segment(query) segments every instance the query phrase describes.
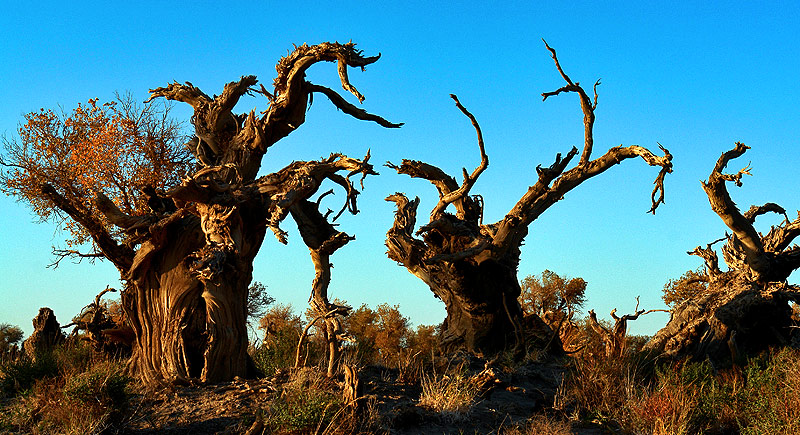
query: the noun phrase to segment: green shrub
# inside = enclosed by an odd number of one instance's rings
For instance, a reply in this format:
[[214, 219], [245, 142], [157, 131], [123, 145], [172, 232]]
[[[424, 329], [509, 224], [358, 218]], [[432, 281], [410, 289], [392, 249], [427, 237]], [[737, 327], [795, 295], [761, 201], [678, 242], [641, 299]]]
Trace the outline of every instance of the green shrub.
[[95, 365], [85, 372], [79, 374], [67, 380], [63, 392], [64, 396], [88, 406], [97, 408], [100, 412], [117, 412], [123, 410], [127, 404], [129, 394], [128, 389], [131, 379], [124, 374], [120, 366], [112, 362], [108, 362]]
[[69, 373], [82, 372], [88, 370], [93, 363], [93, 359], [97, 358], [91, 347], [87, 342], [80, 340], [69, 340], [64, 344], [53, 349], [53, 355], [62, 373]]
[[289, 382], [285, 384], [281, 393], [272, 403], [269, 410], [267, 423], [271, 428], [273, 432], [281, 433], [314, 432], [319, 429], [323, 431], [331, 425], [335, 417], [340, 414], [344, 407], [342, 400], [334, 384], [320, 373], [312, 369], [301, 369], [293, 374]]
[[295, 362], [297, 344], [299, 339], [297, 333], [290, 329], [284, 329], [277, 332], [270, 340], [251, 350], [251, 355], [257, 368], [266, 376], [270, 376], [274, 374], [279, 370], [285, 368], [293, 367]]
[[0, 389], [3, 395], [8, 397], [12, 397], [29, 390], [38, 379], [56, 377], [59, 373], [59, 368], [56, 358], [52, 352], [41, 352], [35, 360], [24, 357], [16, 361], [11, 361], [0, 365]]

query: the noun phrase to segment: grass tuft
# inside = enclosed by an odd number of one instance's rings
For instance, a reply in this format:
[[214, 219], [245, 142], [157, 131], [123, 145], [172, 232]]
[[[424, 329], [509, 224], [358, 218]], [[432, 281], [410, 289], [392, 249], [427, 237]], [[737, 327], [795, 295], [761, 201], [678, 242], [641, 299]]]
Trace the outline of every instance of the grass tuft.
[[419, 405], [438, 413], [446, 420], [453, 421], [463, 421], [468, 417], [475, 403], [476, 398], [479, 392], [472, 376], [467, 376], [462, 366], [442, 375], [432, 375], [422, 374], [421, 381], [422, 390], [419, 401]]

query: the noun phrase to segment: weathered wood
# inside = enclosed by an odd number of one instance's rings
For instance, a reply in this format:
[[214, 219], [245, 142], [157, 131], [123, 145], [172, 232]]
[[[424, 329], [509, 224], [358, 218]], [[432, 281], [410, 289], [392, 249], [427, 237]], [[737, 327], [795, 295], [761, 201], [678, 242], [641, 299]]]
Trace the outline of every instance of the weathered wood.
[[74, 336], [81, 331], [85, 332], [83, 339], [89, 342], [95, 351], [117, 356], [129, 356], [135, 336], [132, 329], [125, 324], [124, 319], [113, 319], [106, 306], [101, 303], [101, 299], [106, 293], [118, 291], [112, 287], [107, 287], [96, 296], [94, 301], [83, 308], [75, 321], [61, 328], [75, 326], [70, 336]]
[[342, 383], [343, 390], [342, 394], [344, 403], [352, 407], [358, 407], [359, 401], [363, 394], [363, 389], [359, 378], [358, 371], [355, 367], [349, 364], [342, 364], [344, 376], [343, 385]]
[[[663, 352], [667, 356], [706, 359], [721, 365], [742, 361], [771, 346], [783, 346], [793, 340], [796, 330], [788, 302], [800, 300], [797, 287], [788, 285], [786, 281], [791, 273], [800, 267], [800, 246], [789, 246], [800, 233], [800, 212], [794, 221], [790, 221], [784, 209], [773, 202], [751, 207], [746, 213], [741, 213], [727, 192], [726, 181], [741, 187], [743, 175], [750, 175], [750, 165], [733, 174], [722, 173], [730, 161], [743, 155], [750, 148], [738, 141], [734, 148], [721, 154], [707, 180], [702, 183], [713, 211], [717, 213], [732, 233], [702, 248], [698, 247], [688, 253], [702, 257], [706, 263], [706, 275], [703, 279], [709, 283], [704, 291], [673, 307], [670, 321], [646, 344], [647, 348]], [[772, 227], [766, 235], [758, 233], [753, 226], [757, 217], [769, 212], [784, 215], [784, 220], [780, 225]], [[718, 257], [711, 245], [721, 241], [725, 242], [721, 249], [728, 271], [722, 272], [718, 266]]]
[[623, 356], [626, 349], [627, 341], [627, 325], [628, 321], [636, 320], [642, 315], [665, 310], [649, 310], [639, 309], [639, 297], [636, 298], [637, 303], [633, 314], [626, 314], [620, 317], [616, 313], [616, 307], [609, 314], [615, 322], [610, 329], [602, 325], [597, 319], [596, 313], [592, 310], [589, 311], [589, 326], [600, 336], [604, 343], [605, 356], [608, 358], [618, 358]]
[[[662, 146], [663, 156], [657, 156], [641, 146], [615, 147], [599, 157], [592, 160], [594, 112], [597, 102], [596, 82], [593, 102], [578, 83], [572, 81], [564, 72], [553, 49], [546, 45], [552, 56], [557, 69], [567, 85], [555, 91], [542, 94], [545, 99], [563, 92], [578, 92], [584, 116], [585, 143], [580, 161], [572, 169], [566, 169], [579, 150], [573, 147], [563, 158], [560, 153], [549, 167], [536, 167], [538, 179], [500, 221], [489, 224], [483, 223], [483, 198], [469, 195], [478, 177], [487, 169], [489, 162], [480, 128], [475, 117], [453, 96], [457, 106], [470, 120], [476, 130], [481, 162], [471, 174], [464, 169], [461, 184], [437, 167], [427, 163], [404, 159], [400, 165], [386, 164], [399, 173], [430, 181], [438, 191], [439, 200], [432, 210], [429, 222], [415, 231], [418, 199], [410, 200], [400, 192], [385, 198], [397, 206], [394, 224], [387, 234], [388, 256], [425, 282], [436, 296], [444, 302], [447, 310], [444, 335], [445, 346], [463, 347], [476, 352], [493, 352], [519, 345], [523, 341], [534, 347], [546, 347], [554, 336], [545, 323], [535, 316], [528, 318], [529, 324], [525, 329], [521, 310], [517, 300], [520, 290], [517, 274], [521, 246], [531, 223], [568, 192], [590, 178], [627, 159], [641, 157], [648, 165], [660, 167], [651, 198], [653, 213], [664, 200], [664, 176], [672, 171], [672, 155]], [[446, 211], [451, 203], [455, 207], [454, 215]], [[520, 336], [521, 329], [536, 338]]]
[[33, 333], [23, 342], [23, 348], [27, 356], [33, 360], [35, 360], [39, 354], [52, 350], [55, 346], [64, 342], [65, 337], [53, 311], [49, 307], [44, 307], [39, 310], [37, 315], [32, 321], [34, 329]]

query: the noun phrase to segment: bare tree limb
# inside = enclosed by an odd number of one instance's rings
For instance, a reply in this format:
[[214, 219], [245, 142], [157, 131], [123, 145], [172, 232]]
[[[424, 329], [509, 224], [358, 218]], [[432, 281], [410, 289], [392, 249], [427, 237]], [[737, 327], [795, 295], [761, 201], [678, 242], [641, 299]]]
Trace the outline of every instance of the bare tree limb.
[[755, 222], [755, 220], [758, 216], [763, 215], [770, 212], [779, 214], [783, 215], [786, 221], [788, 222], [788, 216], [784, 208], [774, 203], [765, 203], [764, 205], [758, 206], [754, 205], [747, 211], [743, 215], [751, 224]]
[[370, 113], [349, 103], [335, 91], [329, 88], [319, 85], [308, 83], [307, 86], [310, 92], [318, 92], [323, 94], [341, 111], [359, 120], [373, 121], [382, 126], [388, 128], [400, 128], [404, 123], [392, 123], [381, 117]]
[[[456, 105], [471, 121], [476, 131], [481, 160], [479, 166], [470, 174], [463, 168], [463, 176], [464, 180], [459, 188], [441, 196], [439, 201], [433, 209], [431, 213], [431, 220], [438, 219], [448, 205], [457, 201], [461, 202], [468, 195], [478, 178], [489, 165], [488, 155], [486, 155], [482, 133], [479, 124], [473, 115], [461, 104], [456, 95], [450, 94], [451, 98], [455, 101]], [[462, 218], [465, 212], [466, 207], [462, 206], [458, 208]]]
[[144, 102], [149, 104], [154, 98], [163, 97], [169, 100], [174, 100], [190, 104], [193, 108], [198, 109], [212, 100], [209, 96], [204, 93], [190, 82], [186, 81], [184, 85], [176, 82], [171, 83], [166, 87], [160, 87], [150, 90], [150, 97]]
[[798, 217], [793, 221], [789, 222], [788, 217], [784, 224], [779, 226], [773, 227], [767, 235], [763, 237], [765, 249], [771, 252], [783, 252], [800, 234], [800, 212], [798, 212]]
[[732, 231], [744, 251], [748, 265], [754, 272], [760, 276], [769, 270], [769, 260], [765, 254], [764, 247], [760, 238], [749, 219], [742, 215], [738, 208], [732, 200], [725, 185], [726, 180], [734, 182], [737, 186], [741, 186], [741, 176], [749, 173], [749, 165], [735, 174], [726, 174], [722, 172], [730, 160], [737, 158], [744, 154], [749, 147], [738, 141], [733, 149], [722, 154], [708, 178], [702, 185], [708, 197], [712, 209]]
[[543, 38], [546, 48], [549, 50], [557, 68], [562, 77], [567, 83], [567, 85], [552, 92], [546, 92], [542, 94], [544, 100], [551, 96], [555, 96], [562, 92], [573, 92], [578, 93], [580, 100], [582, 110], [584, 114], [584, 124], [585, 130], [584, 132], [585, 142], [579, 165], [587, 164], [591, 156], [593, 145], [593, 126], [595, 119], [594, 111], [597, 103], [597, 87], [600, 83], [599, 78], [594, 85], [594, 104], [592, 101], [580, 85], [580, 84], [571, 80], [563, 70], [558, 60], [555, 50], [549, 46]]
[[99, 252], [87, 253], [83, 253], [79, 251], [75, 250], [69, 250], [59, 249], [53, 248], [52, 254], [56, 257], [54, 261], [47, 265], [47, 267], [55, 269], [59, 266], [61, 261], [66, 258], [78, 258], [77, 263], [79, 263], [85, 258], [89, 258], [93, 264], [93, 259], [99, 258], [103, 258], [106, 256], [104, 254]]
[[[516, 246], [527, 233], [525, 228], [551, 206], [564, 197], [564, 195], [588, 179], [605, 171], [624, 160], [631, 158], [640, 157], [650, 166], [660, 166], [661, 170], [656, 180], [650, 213], [654, 213], [659, 204], [663, 201], [663, 183], [665, 175], [672, 172], [672, 155], [664, 148], [664, 156], [656, 156], [644, 147], [634, 145], [626, 147], [620, 146], [612, 148], [605, 154], [583, 165], [579, 165], [565, 172], [561, 172], [577, 152], [574, 147], [563, 160], [558, 154], [555, 163], [548, 169], [537, 168], [539, 179], [535, 185], [531, 186], [528, 190], [499, 224], [493, 245], [500, 247]], [[661, 191], [661, 198], [655, 198], [655, 193]], [[552, 187], [548, 184], [553, 180]]]
[[69, 201], [56, 191], [54, 187], [48, 184], [42, 184], [41, 189], [42, 193], [50, 199], [56, 207], [65, 212], [77, 222], [85, 228], [92, 238], [99, 250], [124, 274], [132, 264], [134, 253], [131, 248], [118, 244], [110, 234], [106, 230], [102, 224], [86, 211], [82, 211], [76, 208], [74, 204]]

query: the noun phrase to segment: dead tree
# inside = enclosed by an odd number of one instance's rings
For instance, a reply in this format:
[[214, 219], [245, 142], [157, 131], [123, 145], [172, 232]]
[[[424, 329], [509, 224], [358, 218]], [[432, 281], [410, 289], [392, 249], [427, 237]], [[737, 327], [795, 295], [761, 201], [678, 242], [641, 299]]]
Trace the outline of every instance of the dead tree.
[[[311, 213], [308, 201], [328, 179], [346, 190], [346, 209], [354, 213], [357, 190], [350, 177], [375, 173], [368, 161], [335, 154], [317, 161], [296, 161], [277, 172], [256, 178], [267, 149], [302, 125], [313, 93], [325, 95], [339, 110], [358, 119], [376, 122], [383, 127], [399, 127], [348, 102], [334, 90], [306, 81], [305, 72], [318, 62], [336, 62], [342, 86], [360, 101], [365, 99], [348, 80], [348, 67], [362, 68], [377, 61], [380, 56], [366, 57], [353, 44], [323, 43], [299, 46], [278, 62], [273, 91], [269, 91], [250, 74], [226, 85], [220, 94], [211, 97], [189, 82], [151, 89], [149, 101], [160, 97], [189, 104], [195, 110], [191, 120], [196, 135], [187, 145], [197, 162], [193, 172], [165, 192], [147, 188], [149, 212], [142, 214], [126, 213], [104, 194], [98, 193], [91, 210], [77, 204], [52, 185], [42, 183], [40, 190], [48, 202], [82, 226], [94, 242], [96, 252], [114, 263], [127, 284], [121, 293], [123, 307], [136, 336], [130, 366], [145, 383], [200, 381], [211, 383], [253, 374], [247, 351], [246, 315], [248, 286], [252, 279], [253, 261], [269, 228], [281, 243], [288, 242], [280, 224], [290, 213], [298, 220], [304, 239], [321, 260], [347, 237], [339, 236], [329, 243], [327, 220]], [[241, 96], [256, 93], [265, 96], [270, 102], [265, 112], [232, 113]], [[303, 230], [306, 225], [323, 229]], [[93, 215], [94, 206], [101, 214]]]
[[598, 321], [594, 310], [589, 310], [589, 325], [595, 333], [597, 333], [603, 341], [606, 358], [617, 358], [623, 356], [626, 348], [627, 340], [627, 323], [638, 319], [641, 315], [645, 315], [653, 312], [665, 310], [649, 310], [639, 309], [639, 296], [636, 299], [636, 306], [634, 310], [634, 314], [626, 314], [621, 317], [616, 314], [616, 307], [611, 311], [610, 315], [614, 321], [613, 327], [607, 328]]
[[[737, 142], [733, 149], [722, 154], [708, 178], [702, 185], [707, 195], [712, 209], [723, 221], [732, 233], [704, 247], [700, 246], [687, 253], [704, 258], [706, 275], [698, 277], [708, 283], [706, 290], [675, 306], [671, 311], [671, 318], [667, 325], [656, 334], [645, 347], [664, 352], [667, 356], [706, 359], [722, 364], [741, 361], [771, 346], [787, 345], [793, 338], [791, 301], [800, 301], [800, 288], [787, 283], [788, 276], [800, 266], [800, 246], [791, 243], [800, 233], [800, 211], [797, 218], [791, 221], [783, 208], [775, 203], [753, 206], [743, 214], [731, 199], [726, 186], [727, 181], [741, 187], [743, 175], [750, 175], [749, 165], [734, 174], [722, 173], [730, 161], [743, 155], [749, 147]], [[760, 234], [754, 227], [756, 218], [767, 213], [776, 213], [783, 216], [783, 222], [771, 228], [767, 234]], [[724, 240], [721, 252], [729, 270], [722, 272], [713, 245]]]
[[93, 302], [83, 308], [81, 312], [73, 322], [62, 327], [63, 328], [75, 326], [69, 337], [76, 337], [81, 330], [86, 333], [81, 339], [90, 343], [94, 351], [116, 356], [126, 356], [130, 355], [132, 345], [135, 338], [133, 330], [121, 319], [114, 319], [105, 304], [101, 303], [101, 299], [106, 293], [118, 291], [113, 288], [107, 287], [96, 296]]
[[[327, 344], [328, 361], [327, 372], [328, 376], [334, 376], [340, 357], [340, 342], [347, 337], [339, 318], [348, 315], [351, 307], [335, 304], [329, 301], [327, 292], [331, 277], [331, 268], [330, 255], [355, 238], [343, 232], [337, 231], [334, 227], [319, 210], [319, 201], [313, 202], [305, 200], [298, 203], [291, 210], [291, 215], [297, 223], [300, 234], [310, 251], [311, 258], [315, 268], [315, 276], [309, 301], [312, 311], [316, 316], [305, 329], [298, 344], [297, 352], [296, 365], [299, 364], [299, 353], [308, 328], [319, 320], [324, 320], [323, 336]], [[349, 207], [352, 213], [357, 213], [355, 198], [357, 190], [348, 190], [348, 198], [345, 202], [345, 207]], [[369, 157], [369, 152], [363, 161], [368, 163]], [[371, 170], [362, 174], [377, 174]]]
[[[457, 106], [471, 121], [477, 133], [481, 162], [473, 172], [464, 171], [461, 184], [437, 167], [420, 161], [404, 160], [400, 166], [387, 164], [399, 173], [427, 180], [438, 189], [439, 200], [431, 213], [429, 222], [415, 231], [416, 216], [419, 199], [410, 200], [400, 192], [386, 198], [397, 206], [394, 224], [387, 234], [388, 256], [425, 282], [436, 296], [444, 302], [447, 310], [444, 337], [446, 348], [461, 347], [478, 352], [492, 352], [518, 345], [522, 339], [522, 329], [533, 331], [538, 340], [529, 338], [527, 343], [542, 347], [554, 336], [538, 316], [530, 316], [531, 325], [523, 325], [523, 314], [517, 299], [520, 289], [517, 273], [521, 246], [531, 223], [575, 187], [626, 159], [640, 157], [649, 165], [661, 167], [653, 189], [651, 213], [664, 201], [664, 176], [672, 171], [672, 155], [663, 146], [664, 156], [657, 156], [638, 145], [613, 147], [600, 157], [592, 158], [594, 125], [598, 80], [594, 86], [594, 99], [590, 98], [578, 82], [573, 82], [561, 68], [554, 50], [545, 43], [566, 85], [552, 92], [542, 93], [543, 98], [571, 92], [578, 94], [584, 117], [584, 144], [577, 166], [566, 169], [579, 150], [574, 147], [563, 157], [559, 153], [550, 167], [536, 166], [538, 180], [500, 221], [488, 224], [482, 222], [483, 202], [481, 196], [470, 196], [470, 190], [489, 163], [480, 128], [474, 116], [453, 96]], [[453, 214], [446, 210], [451, 203], [456, 210]]]

